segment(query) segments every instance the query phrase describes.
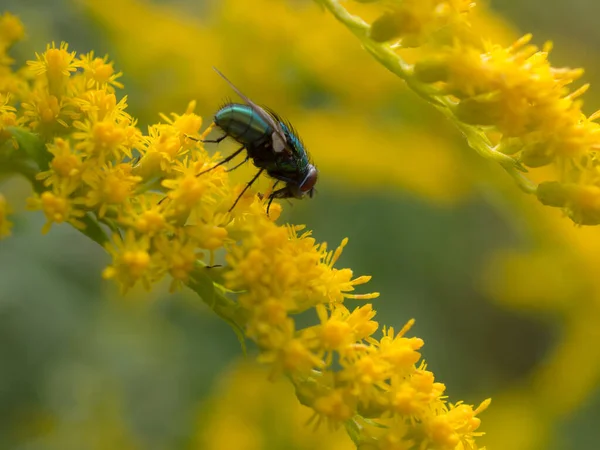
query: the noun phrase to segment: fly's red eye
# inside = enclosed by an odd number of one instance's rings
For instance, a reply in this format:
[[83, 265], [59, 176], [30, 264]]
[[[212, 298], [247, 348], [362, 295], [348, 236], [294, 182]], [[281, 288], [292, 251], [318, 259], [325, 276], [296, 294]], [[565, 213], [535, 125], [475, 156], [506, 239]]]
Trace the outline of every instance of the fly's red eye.
[[315, 185], [317, 181], [318, 177], [318, 172], [314, 166], [311, 166], [311, 167], [308, 174], [300, 187], [300, 190], [304, 193], [305, 193], [311, 190]]

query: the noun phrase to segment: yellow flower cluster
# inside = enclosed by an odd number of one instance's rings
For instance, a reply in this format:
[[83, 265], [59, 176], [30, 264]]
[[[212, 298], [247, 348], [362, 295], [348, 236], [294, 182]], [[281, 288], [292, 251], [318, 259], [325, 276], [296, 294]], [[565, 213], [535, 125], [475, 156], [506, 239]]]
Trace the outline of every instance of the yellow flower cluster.
[[444, 27], [451, 26], [462, 20], [462, 14], [467, 12], [475, 5], [471, 0], [405, 0], [401, 2], [392, 2], [389, 9], [373, 23], [370, 32], [370, 38], [378, 42], [382, 42], [401, 37], [403, 47], [418, 47], [430, 39], [432, 34]]
[[[210, 158], [199, 141], [202, 119], [194, 113], [194, 101], [183, 114], [163, 115], [160, 123], [150, 126], [146, 134], [136, 127], [136, 120], [126, 112], [126, 98], [118, 98], [114, 89], [122, 87], [112, 63], [91, 53], [79, 56], [65, 44], [51, 45], [24, 69], [13, 72], [6, 57], [0, 81], [4, 120], [0, 154], [12, 171], [29, 178], [36, 194], [29, 200], [29, 208], [42, 211], [47, 220], [44, 233], [54, 224], [68, 223], [105, 247], [113, 259], [102, 275], [117, 282], [125, 292], [139, 283], [148, 288], [168, 275], [173, 289], [186, 284], [244, 337], [254, 340], [260, 351], [260, 359], [291, 379], [302, 402], [313, 409], [318, 420], [345, 426], [360, 448], [402, 449], [407, 448], [474, 449], [479, 419], [475, 416], [487, 406], [488, 400], [478, 407], [446, 403], [443, 384], [437, 383], [420, 358], [421, 339], [404, 337], [412, 322], [399, 332], [385, 327], [380, 340], [374, 337], [378, 329], [370, 303], [350, 311], [344, 304], [344, 299], [373, 299], [379, 294], [353, 294], [355, 287], [367, 282], [371, 277], [354, 277], [351, 270], [333, 268], [347, 242], [332, 252], [317, 242], [300, 226], [280, 226], [274, 223], [282, 208], [275, 203], [268, 217], [264, 197], [248, 191], [233, 210], [229, 209], [245, 185], [233, 185], [224, 167], [197, 175], [220, 159], [218, 154]], [[316, 310], [319, 323], [299, 328], [298, 314]], [[0, 21], [0, 30], [15, 28], [18, 20], [7, 14]], [[224, 251], [226, 266], [215, 267], [215, 251]], [[5, 202], [0, 197], [0, 226], [6, 229]], [[15, 38], [21, 35], [4, 31], [0, 35]]]
[[[483, 156], [499, 163], [516, 179], [522, 189], [537, 196], [544, 205], [562, 208], [576, 224], [591, 225], [600, 224], [600, 178], [596, 153], [600, 146], [600, 127], [595, 121], [600, 115], [600, 111], [587, 117], [582, 113], [580, 96], [588, 89], [587, 85], [571, 91], [568, 86], [582, 75], [582, 69], [554, 68], [547, 59], [552, 44], [546, 43], [542, 49], [528, 44], [532, 36], [526, 35], [507, 48], [473, 36], [467, 14], [474, 2], [435, 0], [420, 2], [391, 0], [379, 2], [390, 7], [370, 24], [351, 14], [336, 0], [316, 0], [324, 5], [362, 41], [366, 49], [390, 70], [405, 80], [410, 87], [445, 114], [464, 134], [470, 146]], [[422, 50], [414, 64], [408, 62], [402, 51], [417, 44]], [[544, 166], [553, 170], [533, 170]], [[429, 7], [429, 15], [423, 12]]]

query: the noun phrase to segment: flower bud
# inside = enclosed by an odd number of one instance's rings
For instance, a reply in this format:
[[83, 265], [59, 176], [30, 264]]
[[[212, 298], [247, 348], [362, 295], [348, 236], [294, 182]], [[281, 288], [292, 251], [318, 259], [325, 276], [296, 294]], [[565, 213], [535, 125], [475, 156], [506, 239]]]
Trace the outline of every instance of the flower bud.
[[501, 114], [498, 102], [494, 100], [483, 99], [467, 98], [459, 103], [455, 110], [455, 114], [460, 121], [472, 125], [489, 126], [497, 124]]
[[526, 146], [523, 151], [521, 155], [521, 162], [525, 165], [529, 167], [534, 168], [541, 167], [549, 164], [553, 161], [554, 157], [552, 153], [548, 151], [548, 145], [544, 143], [538, 143]]
[[417, 79], [425, 83], [432, 83], [441, 81], [445, 81], [448, 79], [449, 73], [448, 67], [445, 60], [439, 59], [428, 59], [417, 62], [414, 67], [414, 74]]
[[370, 31], [370, 38], [377, 42], [385, 42], [415, 31], [416, 25], [413, 17], [404, 10], [398, 10], [394, 11], [389, 11], [385, 13], [373, 22]]

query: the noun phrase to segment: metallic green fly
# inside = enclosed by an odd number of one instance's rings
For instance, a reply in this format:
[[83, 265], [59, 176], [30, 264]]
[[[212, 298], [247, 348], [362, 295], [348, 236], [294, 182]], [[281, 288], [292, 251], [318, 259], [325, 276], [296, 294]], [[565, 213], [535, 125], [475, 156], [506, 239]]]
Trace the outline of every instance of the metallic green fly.
[[[304, 145], [289, 122], [283, 120], [270, 109], [259, 107], [246, 96], [218, 70], [213, 68], [222, 77], [246, 104], [228, 102], [217, 111], [214, 118], [214, 124], [223, 131], [224, 135], [215, 140], [204, 140], [203, 142], [219, 143], [228, 136], [242, 145], [239, 149], [212, 167], [197, 175], [203, 174], [230, 161], [246, 149], [246, 158], [231, 171], [250, 159], [259, 170], [247, 184], [235, 201], [229, 211], [233, 209], [243, 194], [258, 178], [264, 172], [275, 181], [272, 192], [268, 198], [267, 215], [273, 200], [277, 198], [301, 198], [308, 194], [312, 198], [319, 173], [311, 162]], [[275, 189], [280, 183], [284, 183], [283, 187]]]

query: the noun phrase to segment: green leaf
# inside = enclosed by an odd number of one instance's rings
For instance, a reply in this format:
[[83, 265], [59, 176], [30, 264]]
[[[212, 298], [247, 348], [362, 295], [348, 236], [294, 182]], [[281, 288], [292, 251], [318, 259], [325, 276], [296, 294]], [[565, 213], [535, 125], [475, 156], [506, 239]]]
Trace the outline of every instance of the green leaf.
[[207, 273], [207, 269], [204, 267], [196, 267], [188, 284], [189, 287], [196, 292], [209, 307], [214, 310], [215, 304], [215, 288], [212, 280]]
[[80, 229], [79, 231], [97, 243], [103, 247], [109, 239], [105, 232], [97, 221], [90, 212], [80, 219], [85, 225], [85, 229]]
[[247, 351], [244, 332], [242, 326], [236, 320], [236, 312], [240, 309], [237, 304], [223, 295], [223, 293], [216, 289], [213, 280], [209, 274], [212, 269], [205, 267], [202, 262], [198, 262], [187, 285], [199, 295], [205, 304], [206, 304], [221, 318], [230, 325], [236, 335], [244, 353]]
[[49, 165], [52, 159], [52, 155], [47, 151], [45, 143], [38, 135], [19, 127], [6, 127], [6, 128], [16, 140], [19, 146], [19, 150], [21, 151], [35, 161], [41, 171], [49, 170]]
[[361, 430], [359, 424], [355, 420], [351, 419], [346, 421], [344, 425], [350, 438], [357, 447], [361, 444]]

